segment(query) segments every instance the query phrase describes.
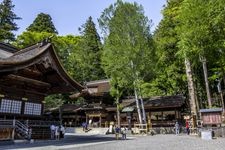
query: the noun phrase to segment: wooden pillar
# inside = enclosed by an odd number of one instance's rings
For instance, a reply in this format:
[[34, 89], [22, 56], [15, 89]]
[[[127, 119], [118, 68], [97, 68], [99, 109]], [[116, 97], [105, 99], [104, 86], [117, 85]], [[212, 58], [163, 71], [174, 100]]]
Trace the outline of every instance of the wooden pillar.
[[99, 117], [100, 129], [101, 127], [102, 121], [101, 117], [101, 113]]
[[178, 113], [176, 109], [175, 112], [175, 119], [178, 119]]
[[178, 111], [178, 116], [180, 120], [181, 118], [181, 113], [182, 112]]
[[84, 113], [86, 114], [86, 123], [88, 123], [88, 114]]
[[14, 117], [13, 122], [13, 127], [12, 136], [12, 140], [14, 140], [15, 136], [16, 121]]
[[152, 128], [151, 117], [151, 112], [148, 112], [148, 117], [147, 115], [148, 121], [148, 127], [151, 128]]
[[130, 131], [131, 129], [131, 112], [127, 112], [126, 116], [127, 115], [128, 128]]

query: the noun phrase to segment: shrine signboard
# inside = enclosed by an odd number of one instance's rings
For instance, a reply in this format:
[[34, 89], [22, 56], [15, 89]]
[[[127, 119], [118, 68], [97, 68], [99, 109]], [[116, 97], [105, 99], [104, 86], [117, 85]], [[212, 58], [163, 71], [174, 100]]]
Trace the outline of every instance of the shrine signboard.
[[204, 125], [220, 125], [222, 122], [222, 109], [220, 108], [214, 108], [212, 109], [201, 109], [200, 111], [203, 124]]

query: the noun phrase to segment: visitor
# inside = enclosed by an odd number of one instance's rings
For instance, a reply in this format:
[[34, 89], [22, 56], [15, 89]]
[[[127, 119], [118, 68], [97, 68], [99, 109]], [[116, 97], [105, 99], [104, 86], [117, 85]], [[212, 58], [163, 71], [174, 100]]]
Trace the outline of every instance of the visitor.
[[60, 127], [60, 138], [64, 138], [65, 133], [65, 129], [62, 124]]
[[115, 134], [117, 141], [119, 138], [120, 128], [117, 126], [115, 128]]
[[87, 133], [88, 129], [88, 123], [85, 123], [85, 130]]
[[87, 130], [86, 129], [86, 122], [84, 122], [82, 123], [83, 131]]
[[58, 140], [61, 138], [59, 136], [60, 132], [59, 126], [56, 126], [55, 129], [55, 139]]
[[180, 131], [179, 127], [179, 123], [177, 121], [175, 124], [175, 131], [176, 135], [179, 135], [179, 129]]
[[28, 130], [28, 140], [31, 141], [32, 133], [32, 129], [29, 125]]
[[51, 139], [55, 139], [55, 125], [53, 123], [50, 127], [51, 133]]
[[122, 139], [125, 140], [126, 140], [127, 128], [126, 127], [122, 127], [121, 129]]
[[185, 125], [187, 135], [189, 135], [190, 134], [189, 123], [187, 119], [186, 121], [186, 127]]

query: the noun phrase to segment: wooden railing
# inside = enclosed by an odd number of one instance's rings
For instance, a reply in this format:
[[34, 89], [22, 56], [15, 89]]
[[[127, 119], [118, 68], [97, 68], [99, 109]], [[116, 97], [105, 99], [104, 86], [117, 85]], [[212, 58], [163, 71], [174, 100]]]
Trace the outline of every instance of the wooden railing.
[[15, 124], [14, 122], [15, 126], [15, 128], [18, 134], [19, 133], [24, 139], [28, 139], [28, 138], [32, 136], [28, 134], [32, 134], [33, 133], [29, 133], [28, 130], [28, 126], [25, 124], [24, 124], [17, 120], [15, 120]]
[[0, 120], [0, 128], [14, 128], [14, 124], [13, 120]]
[[39, 127], [49, 127], [53, 124], [56, 125], [60, 125], [60, 122], [58, 121], [50, 121], [36, 120], [25, 120], [20, 122], [22, 122], [22, 123], [32, 127], [36, 127], [34, 126]]
[[27, 139], [29, 137], [28, 128], [28, 126], [24, 124], [19, 121], [14, 119], [15, 120], [0, 120], [0, 128], [12, 128], [13, 130], [13, 135], [14, 133], [14, 129], [22, 138]]
[[[25, 120], [21, 121], [17, 120], [0, 120], [0, 128], [4, 130], [7, 129], [11, 129], [12, 133], [10, 133], [12, 138], [14, 137], [14, 135], [19, 137], [20, 138], [27, 139], [31, 138], [38, 139], [49, 139], [51, 134], [50, 127], [50, 125], [54, 124], [55, 125], [59, 125], [59, 122], [53, 121], [32, 120]], [[31, 127], [32, 131], [32, 133], [31, 135], [28, 131], [28, 127]]]
[[134, 124], [134, 128], [133, 132], [136, 134], [144, 133], [147, 134], [148, 128], [147, 129], [147, 124]]

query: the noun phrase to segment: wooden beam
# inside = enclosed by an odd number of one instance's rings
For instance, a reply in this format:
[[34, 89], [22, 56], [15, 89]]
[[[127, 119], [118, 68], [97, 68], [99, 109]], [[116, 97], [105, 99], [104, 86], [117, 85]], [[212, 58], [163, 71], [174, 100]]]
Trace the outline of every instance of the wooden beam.
[[51, 86], [51, 84], [44, 82], [28, 78], [20, 76], [14, 75], [15, 74], [12, 74], [5, 76], [1, 79], [5, 80], [3, 79], [8, 80], [13, 80], [27, 83], [28, 84], [32, 84], [36, 86], [45, 87], [50, 88]]
[[42, 73], [36, 70], [33, 70], [28, 68], [24, 68], [24, 69], [17, 71], [21, 74], [29, 77], [33, 77], [36, 78], [42, 76]]
[[26, 92], [29, 96], [29, 94], [40, 95], [42, 97], [48, 96], [46, 95], [48, 94], [37, 92], [38, 91], [29, 90], [21, 89], [13, 87], [5, 86], [0, 84], [0, 91], [4, 91], [5, 93], [3, 94], [10, 94], [10, 92], [14, 93], [18, 93], [16, 92], [21, 93], [19, 94], [23, 97], [26, 97]]

